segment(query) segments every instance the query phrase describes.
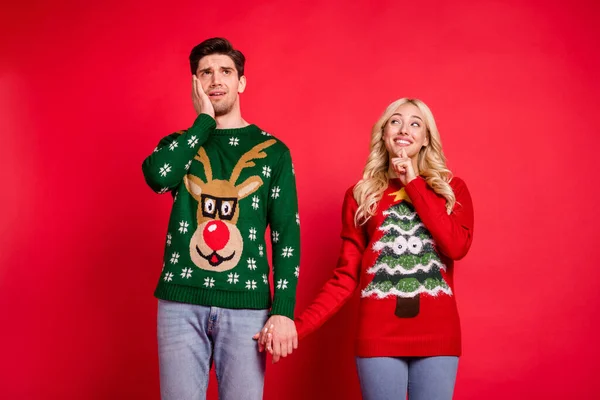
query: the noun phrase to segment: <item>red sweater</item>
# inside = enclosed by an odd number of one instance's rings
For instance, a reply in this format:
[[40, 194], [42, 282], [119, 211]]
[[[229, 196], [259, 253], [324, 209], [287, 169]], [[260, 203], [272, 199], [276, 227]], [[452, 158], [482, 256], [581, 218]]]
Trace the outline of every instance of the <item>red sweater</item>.
[[454, 293], [453, 274], [454, 261], [465, 256], [471, 245], [473, 229], [473, 211], [471, 197], [462, 179], [454, 178], [450, 183], [457, 200], [451, 215], [447, 214], [444, 198], [438, 195], [428, 186], [423, 178], [418, 177], [403, 188], [399, 179], [392, 179], [378, 204], [377, 213], [359, 228], [354, 225], [354, 217], [357, 207], [352, 187], [346, 192], [342, 214], [342, 250], [333, 276], [324, 286], [313, 302], [296, 320], [299, 337], [303, 338], [316, 329], [341, 308], [359, 286], [361, 293], [359, 311], [360, 315], [356, 344], [356, 354], [361, 357], [461, 355], [460, 325]]

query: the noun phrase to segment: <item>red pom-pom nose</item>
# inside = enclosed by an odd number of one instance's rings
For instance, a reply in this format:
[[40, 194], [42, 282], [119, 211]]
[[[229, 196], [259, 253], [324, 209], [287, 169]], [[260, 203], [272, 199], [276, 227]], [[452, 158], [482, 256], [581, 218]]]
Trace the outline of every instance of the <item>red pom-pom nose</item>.
[[224, 248], [228, 242], [230, 238], [230, 234], [227, 225], [221, 221], [210, 221], [205, 227], [203, 231], [203, 236], [206, 243], [213, 251], [218, 251]]

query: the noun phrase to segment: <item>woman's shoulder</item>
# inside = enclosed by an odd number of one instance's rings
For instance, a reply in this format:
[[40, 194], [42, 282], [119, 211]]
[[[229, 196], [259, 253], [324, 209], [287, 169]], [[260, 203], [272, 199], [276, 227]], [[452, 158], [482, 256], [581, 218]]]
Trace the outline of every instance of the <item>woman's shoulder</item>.
[[357, 182], [346, 189], [345, 193], [345, 197], [350, 196], [350, 195], [353, 196], [354, 190], [357, 184]]
[[458, 177], [453, 177], [449, 183], [455, 195], [457, 202], [462, 203], [466, 201], [470, 201], [471, 195], [469, 190], [464, 180]]
[[455, 176], [453, 176], [449, 182], [450, 185], [453, 189], [466, 188], [466, 184], [462, 178]]
[[344, 194], [344, 198], [343, 200], [344, 204], [355, 204], [357, 203], [355, 199], [354, 192], [356, 185], [357, 184], [353, 184], [353, 185], [347, 188]]

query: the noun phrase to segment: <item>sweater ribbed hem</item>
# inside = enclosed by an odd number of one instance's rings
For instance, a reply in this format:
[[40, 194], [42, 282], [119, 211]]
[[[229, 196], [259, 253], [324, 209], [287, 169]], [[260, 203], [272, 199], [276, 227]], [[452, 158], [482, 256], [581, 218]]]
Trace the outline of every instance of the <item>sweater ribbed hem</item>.
[[237, 309], [266, 309], [270, 307], [271, 301], [269, 292], [238, 292], [209, 289], [171, 284], [160, 282], [157, 287], [154, 293], [155, 297], [164, 300], [208, 306]]
[[276, 296], [273, 302], [272, 309], [270, 313], [272, 315], [282, 315], [287, 317], [293, 320], [294, 318], [295, 298], [289, 298], [278, 296]]
[[460, 338], [440, 337], [418, 338], [374, 338], [370, 339], [358, 338], [356, 342], [356, 355], [359, 357], [419, 357], [442, 356], [461, 356], [461, 345]]

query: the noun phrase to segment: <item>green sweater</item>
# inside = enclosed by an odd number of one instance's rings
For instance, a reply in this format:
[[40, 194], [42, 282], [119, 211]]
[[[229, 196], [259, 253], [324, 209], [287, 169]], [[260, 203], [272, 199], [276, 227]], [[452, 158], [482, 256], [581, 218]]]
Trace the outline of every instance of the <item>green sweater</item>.
[[[300, 241], [298, 207], [294, 171], [289, 150], [283, 143], [254, 125], [236, 129], [216, 129], [216, 121], [206, 114], [200, 114], [190, 129], [164, 137], [153, 153], [144, 160], [142, 168], [147, 183], [157, 193], [172, 192], [174, 198], [166, 238], [163, 269], [155, 293], [156, 298], [201, 305], [231, 308], [263, 309], [271, 307], [271, 313], [293, 318], [300, 259]], [[271, 234], [274, 296], [271, 302], [265, 232], [270, 225]]]

